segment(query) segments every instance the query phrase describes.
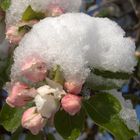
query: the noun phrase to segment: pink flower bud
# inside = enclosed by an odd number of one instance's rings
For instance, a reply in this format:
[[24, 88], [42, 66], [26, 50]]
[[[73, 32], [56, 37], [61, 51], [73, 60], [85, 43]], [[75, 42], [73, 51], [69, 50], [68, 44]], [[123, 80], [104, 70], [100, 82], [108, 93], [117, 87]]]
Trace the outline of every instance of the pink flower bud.
[[79, 94], [80, 93], [82, 88], [82, 84], [77, 84], [74, 82], [65, 82], [64, 87], [65, 87], [67, 92], [74, 94]]
[[49, 6], [48, 9], [47, 16], [52, 16], [53, 17], [58, 16], [64, 13], [64, 9], [61, 8], [57, 5], [53, 5], [53, 4]]
[[32, 21], [24, 22], [20, 22], [15, 25], [16, 26], [11, 26], [7, 28], [6, 34], [6, 38], [9, 39], [10, 43], [18, 45], [16, 44], [20, 44], [19, 43], [25, 34], [25, 33], [29, 31], [24, 30], [26, 31], [19, 31], [19, 28], [22, 27], [27, 26], [31, 27], [39, 21], [35, 20], [30, 20]]
[[9, 42], [17, 45], [20, 41], [24, 35], [25, 34], [21, 32], [20, 34], [18, 31], [18, 27], [16, 26], [11, 26], [7, 29], [6, 33], [6, 37], [9, 41]]
[[37, 93], [35, 89], [34, 88], [30, 89], [28, 89], [28, 86], [22, 83], [18, 82], [14, 84], [9, 92], [10, 92], [10, 94], [7, 98], [6, 100], [7, 104], [11, 106], [12, 107], [20, 107], [25, 105], [34, 98]]
[[61, 102], [63, 109], [71, 115], [75, 115], [76, 113], [80, 111], [81, 107], [81, 97], [71, 94], [69, 94], [65, 95], [62, 99]]
[[34, 82], [38, 82], [44, 80], [46, 77], [47, 71], [46, 64], [39, 59], [35, 58], [31, 57], [33, 58], [27, 60], [23, 65], [21, 69], [22, 73], [21, 71], [22, 76], [23, 76], [29, 80], [30, 81], [36, 83]]
[[31, 107], [33, 108], [30, 108], [24, 112], [22, 118], [21, 123], [23, 127], [30, 130], [32, 134], [36, 135], [37, 134], [38, 134], [40, 130], [44, 127], [46, 123], [46, 119], [45, 119], [41, 116], [42, 115], [38, 113], [36, 107]]

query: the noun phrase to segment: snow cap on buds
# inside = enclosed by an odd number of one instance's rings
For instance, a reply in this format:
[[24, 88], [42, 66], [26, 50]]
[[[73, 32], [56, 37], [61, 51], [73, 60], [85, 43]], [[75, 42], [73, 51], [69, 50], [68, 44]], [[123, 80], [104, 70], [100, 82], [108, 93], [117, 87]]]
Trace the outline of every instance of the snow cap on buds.
[[29, 81], [34, 82], [38, 82], [44, 80], [46, 76], [47, 71], [46, 64], [39, 59], [34, 57], [30, 57], [32, 58], [28, 58], [22, 66], [21, 71], [21, 75], [28, 79]]
[[7, 104], [11, 106], [12, 107], [20, 107], [26, 105], [28, 101], [31, 101], [35, 96], [37, 92], [36, 91], [34, 88], [30, 89], [27, 88], [29, 87], [25, 84], [18, 82], [16, 82], [11, 88], [9, 91], [10, 93], [6, 100]]
[[80, 111], [81, 107], [81, 97], [71, 94], [68, 94], [64, 96], [61, 101], [62, 108], [71, 115], [75, 115], [76, 113]]
[[80, 84], [73, 82], [65, 82], [64, 87], [66, 88], [67, 92], [74, 94], [79, 94], [80, 93], [82, 88], [82, 84]]
[[[135, 51], [135, 45], [134, 41], [129, 38], [125, 37], [124, 31], [114, 22], [106, 18], [99, 18], [91, 17], [85, 14], [79, 13], [67, 13], [55, 18], [46, 18], [42, 20], [32, 28], [31, 32], [27, 34], [20, 44], [16, 49], [14, 54], [15, 62], [13, 66], [11, 71], [11, 75], [16, 75], [20, 71], [21, 61], [30, 55], [37, 54], [44, 60], [42, 61], [47, 63], [48, 69], [53, 67], [55, 65], [59, 65], [63, 71], [65, 81], [74, 81], [84, 83], [90, 72], [90, 68], [98, 69], [102, 71], [121, 72], [132, 73], [137, 62], [135, 56], [134, 57]], [[78, 26], [74, 26], [78, 24], [79, 22]], [[122, 59], [125, 57], [126, 59]]]
[[42, 115], [38, 113], [36, 107], [31, 107], [33, 108], [30, 108], [24, 112], [22, 118], [21, 123], [23, 127], [30, 130], [32, 134], [36, 135], [37, 134], [38, 134], [40, 130], [44, 127], [46, 123], [46, 119], [45, 119], [41, 116]]

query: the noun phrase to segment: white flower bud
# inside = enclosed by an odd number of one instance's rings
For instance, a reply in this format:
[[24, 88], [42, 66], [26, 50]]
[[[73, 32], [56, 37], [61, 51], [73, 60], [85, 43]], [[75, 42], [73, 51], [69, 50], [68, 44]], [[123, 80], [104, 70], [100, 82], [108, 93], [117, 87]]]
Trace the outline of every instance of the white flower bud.
[[54, 96], [50, 95], [46, 95], [46, 98], [41, 97], [39, 94], [35, 97], [35, 103], [38, 111], [43, 117], [50, 118], [55, 112], [56, 114], [56, 112], [59, 108], [60, 104], [58, 100], [57, 99], [56, 100]]
[[38, 94], [35, 98], [35, 103], [37, 107], [38, 112], [42, 114], [41, 115], [47, 118], [49, 118], [58, 110], [60, 106], [60, 102], [59, 101], [62, 97], [63, 96], [66, 94], [61, 85], [60, 85], [56, 83], [51, 80], [47, 79], [47, 83], [53, 86], [45, 85], [37, 89]]

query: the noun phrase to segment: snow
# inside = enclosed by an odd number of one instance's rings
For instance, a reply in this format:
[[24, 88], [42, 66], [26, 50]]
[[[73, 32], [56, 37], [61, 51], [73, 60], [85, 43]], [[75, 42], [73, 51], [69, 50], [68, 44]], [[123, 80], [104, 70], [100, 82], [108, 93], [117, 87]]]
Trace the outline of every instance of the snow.
[[11, 4], [9, 9], [7, 10], [6, 15], [6, 20], [7, 26], [16, 24], [16, 23], [20, 21], [23, 14], [26, 9], [30, 4], [33, 9], [33, 10], [41, 12], [46, 12], [47, 8], [52, 4], [57, 5], [59, 6], [67, 12], [78, 12], [80, 9], [82, 2], [81, 0], [19, 0], [21, 1], [17, 0], [11, 0]]
[[79, 13], [68, 13], [54, 18], [50, 17], [42, 20], [34, 26], [32, 30], [27, 34], [25, 36], [22, 40], [19, 45], [16, 49], [14, 55], [14, 64], [11, 73], [11, 77], [13, 78], [20, 73], [20, 69], [22, 65], [24, 60], [31, 56], [37, 56], [41, 58], [46, 64], [49, 69], [56, 65], [60, 65], [64, 73], [65, 80], [70, 80], [78, 82], [84, 82], [88, 75], [89, 75], [90, 71], [89, 67], [96, 68], [103, 70], [107, 70], [115, 72], [123, 72], [132, 73], [136, 64], [136, 60], [134, 55], [135, 53], [135, 45], [133, 41], [129, 38], [124, 37], [125, 33], [116, 23], [106, 18], [99, 18], [91, 17], [85, 14]]
[[101, 76], [96, 75], [92, 73], [92, 74], [89, 75], [86, 81], [88, 83], [91, 85], [93, 85], [93, 87], [96, 86], [101, 86], [111, 89], [117, 88], [121, 88], [123, 84], [127, 83], [129, 81], [127, 80], [117, 79], [113, 78], [115, 79], [105, 78]]
[[133, 40], [129, 38], [124, 37], [125, 35], [124, 31], [116, 23], [112, 21], [107, 18], [94, 18], [94, 22], [97, 26], [96, 27], [96, 35], [94, 35], [94, 39], [92, 39], [94, 42], [92, 49], [93, 50], [88, 52], [88, 53], [90, 64], [99, 69], [109, 70], [113, 72], [120, 71], [128, 72], [128, 73], [133, 71], [134, 69], [134, 65], [136, 65], [136, 61], [134, 56], [135, 48], [135, 44]]
[[19, 0], [12, 0], [11, 3], [10, 7], [9, 8], [6, 12], [6, 22], [7, 26], [13, 25], [20, 21], [22, 17], [22, 15], [28, 6], [30, 1], [31, 0], [20, 0], [20, 3]]
[[119, 114], [120, 115], [120, 119], [121, 117], [126, 124], [127, 126], [130, 130], [134, 130], [137, 134], [139, 131], [139, 121], [138, 123], [136, 112], [133, 108], [132, 104], [130, 100], [125, 100], [123, 97], [121, 92], [117, 92], [116, 90], [111, 90], [110, 93], [114, 96], [120, 101], [122, 108]]

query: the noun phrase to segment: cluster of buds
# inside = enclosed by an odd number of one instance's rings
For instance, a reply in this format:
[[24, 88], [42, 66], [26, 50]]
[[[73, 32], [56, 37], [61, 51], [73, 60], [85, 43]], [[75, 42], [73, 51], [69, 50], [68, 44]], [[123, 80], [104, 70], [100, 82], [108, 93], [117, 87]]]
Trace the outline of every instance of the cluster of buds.
[[68, 94], [62, 98], [61, 103], [62, 106], [64, 110], [70, 114], [70, 115], [74, 115], [78, 112], [80, 111], [81, 107], [81, 97], [77, 95], [81, 92], [82, 87], [82, 83], [81, 85], [77, 84], [74, 82], [65, 82], [64, 86]]
[[[28, 102], [32, 101], [36, 104], [34, 106], [26, 110], [23, 114], [21, 121], [22, 126], [25, 128], [30, 130], [35, 135], [39, 133], [39, 132], [45, 125], [48, 120], [52, 120], [56, 112], [61, 108], [71, 115], [74, 115], [80, 111], [81, 105], [81, 98], [82, 97], [78, 96], [81, 91], [82, 85], [79, 85], [73, 82], [65, 82], [62, 84], [59, 83], [49, 77], [49, 70], [47, 70], [47, 66], [46, 65], [42, 60], [38, 58], [32, 57], [32, 58], [25, 62], [21, 68], [21, 72], [19, 77], [24, 77], [25, 80], [18, 78], [13, 82], [11, 82], [9, 90], [9, 95], [6, 100], [7, 104], [12, 107], [21, 107], [25, 106]], [[35, 86], [35, 85], [39, 85], [40, 86]]]

